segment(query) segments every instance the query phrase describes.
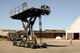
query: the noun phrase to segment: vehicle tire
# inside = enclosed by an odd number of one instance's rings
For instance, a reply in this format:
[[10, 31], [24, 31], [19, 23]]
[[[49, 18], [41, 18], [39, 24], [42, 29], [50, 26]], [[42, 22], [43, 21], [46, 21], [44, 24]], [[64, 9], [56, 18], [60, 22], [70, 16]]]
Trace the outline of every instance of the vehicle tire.
[[47, 44], [46, 43], [42, 43], [41, 47], [43, 48], [47, 48]]
[[36, 44], [33, 43], [31, 46], [32, 50], [33, 49], [37, 48]]
[[27, 42], [27, 48], [30, 48], [31, 47], [31, 43], [29, 42]]
[[13, 43], [13, 46], [17, 46], [17, 42], [15, 40]]

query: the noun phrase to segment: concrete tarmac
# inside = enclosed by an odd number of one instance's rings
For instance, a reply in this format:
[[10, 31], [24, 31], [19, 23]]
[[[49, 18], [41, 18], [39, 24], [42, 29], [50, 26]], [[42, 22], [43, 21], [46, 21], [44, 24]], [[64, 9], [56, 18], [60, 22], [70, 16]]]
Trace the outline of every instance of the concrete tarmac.
[[44, 39], [43, 42], [46, 42], [48, 44], [48, 48], [40, 48], [34, 49], [21, 47], [17, 47], [12, 45], [12, 42], [6, 41], [0, 41], [0, 53], [80, 53], [80, 40], [72, 40], [72, 43], [70, 45], [70, 40], [58, 40], [48, 39]]

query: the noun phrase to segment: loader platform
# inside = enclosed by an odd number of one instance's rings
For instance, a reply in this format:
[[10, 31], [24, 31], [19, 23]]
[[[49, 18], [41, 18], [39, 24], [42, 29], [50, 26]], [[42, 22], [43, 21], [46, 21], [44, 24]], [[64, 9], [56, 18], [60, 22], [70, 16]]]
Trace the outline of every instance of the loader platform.
[[[40, 47], [40, 48], [43, 47], [43, 48], [46, 48], [47, 47], [47, 44], [42, 42], [42, 19], [41, 18], [42, 15], [49, 15], [50, 14], [50, 9], [49, 6], [46, 5], [42, 5], [40, 8], [34, 8], [34, 7], [29, 8], [27, 7], [27, 3], [24, 3], [19, 6], [17, 8], [15, 8], [12, 10], [10, 11], [10, 16], [12, 19], [21, 20], [24, 30], [23, 34], [25, 35], [21, 38], [21, 41], [20, 41], [21, 43], [19, 43], [15, 40], [13, 41], [13, 45], [17, 45], [17, 43], [18, 43], [18, 46], [19, 44], [25, 47], [30, 47], [30, 48], [37, 48], [37, 47]], [[33, 29], [34, 24], [37, 18], [39, 18], [40, 44], [37, 43], [36, 36], [35, 37], [34, 30]], [[31, 37], [31, 40], [30, 40], [30, 37]], [[16, 37], [15, 37], [16, 40]], [[25, 40], [24, 40], [25, 39]], [[24, 40], [24, 41], [23, 41]]]

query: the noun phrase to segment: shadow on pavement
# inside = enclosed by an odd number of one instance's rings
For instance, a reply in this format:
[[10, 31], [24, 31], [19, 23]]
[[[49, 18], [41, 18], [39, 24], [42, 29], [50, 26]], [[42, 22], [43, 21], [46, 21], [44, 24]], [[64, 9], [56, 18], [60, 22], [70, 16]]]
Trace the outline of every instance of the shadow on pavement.
[[68, 45], [48, 45], [46, 46], [53, 47], [68, 47]]

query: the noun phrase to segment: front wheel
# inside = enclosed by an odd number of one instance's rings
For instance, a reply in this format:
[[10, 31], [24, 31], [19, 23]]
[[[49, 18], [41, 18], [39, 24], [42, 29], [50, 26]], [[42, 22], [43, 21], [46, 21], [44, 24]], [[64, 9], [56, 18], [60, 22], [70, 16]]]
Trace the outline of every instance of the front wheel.
[[17, 42], [15, 41], [13, 41], [13, 46], [16, 46], [17, 44]]
[[47, 48], [47, 44], [46, 43], [42, 43], [41, 47], [43, 48]]

